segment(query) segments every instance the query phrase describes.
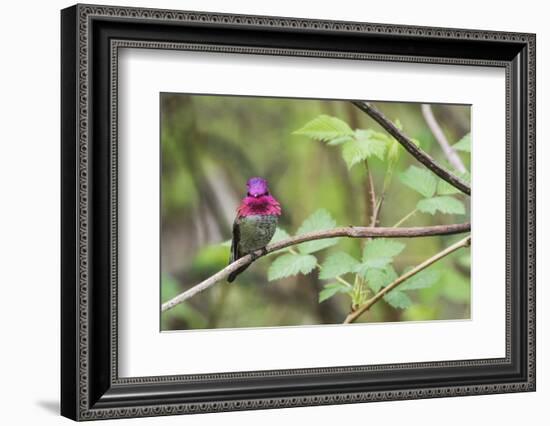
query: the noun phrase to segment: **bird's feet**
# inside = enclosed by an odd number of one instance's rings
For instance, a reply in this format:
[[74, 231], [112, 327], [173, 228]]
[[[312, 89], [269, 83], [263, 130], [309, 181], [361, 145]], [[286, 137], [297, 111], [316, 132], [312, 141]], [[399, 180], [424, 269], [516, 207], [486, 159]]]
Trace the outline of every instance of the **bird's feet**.
[[[251, 253], [252, 257], [252, 262], [259, 258], [260, 257], [264, 256], [267, 254], [267, 250], [266, 247], [262, 247], [262, 248]], [[258, 251], [260, 251], [259, 255], [258, 252]]]

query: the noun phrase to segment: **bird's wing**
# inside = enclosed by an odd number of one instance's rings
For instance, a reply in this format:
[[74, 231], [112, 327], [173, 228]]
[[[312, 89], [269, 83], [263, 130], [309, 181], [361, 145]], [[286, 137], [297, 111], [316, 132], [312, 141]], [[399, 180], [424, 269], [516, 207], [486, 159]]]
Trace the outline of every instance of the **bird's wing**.
[[239, 222], [238, 218], [234, 220], [233, 227], [233, 235], [231, 247], [231, 255], [230, 264], [241, 257], [239, 254], [238, 248], [240, 239], [240, 229]]

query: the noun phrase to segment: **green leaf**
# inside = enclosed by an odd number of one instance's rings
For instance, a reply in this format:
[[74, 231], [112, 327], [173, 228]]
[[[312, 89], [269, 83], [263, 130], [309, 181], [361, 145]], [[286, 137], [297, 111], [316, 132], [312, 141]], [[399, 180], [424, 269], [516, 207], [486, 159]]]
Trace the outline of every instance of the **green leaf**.
[[347, 165], [349, 171], [355, 164], [364, 161], [367, 157], [366, 153], [361, 148], [359, 144], [356, 140], [351, 140], [353, 141], [346, 142], [342, 150], [342, 156]]
[[[297, 232], [298, 235], [323, 230], [331, 229], [335, 227], [336, 223], [327, 210], [323, 209], [319, 209], [306, 219], [299, 228]], [[332, 238], [328, 239], [316, 240], [299, 244], [298, 247], [299, 251], [304, 254], [310, 254], [334, 245], [338, 243], [339, 238]]]
[[428, 270], [424, 270], [414, 275], [405, 281], [399, 286], [399, 290], [403, 291], [408, 290], [412, 290], [430, 287], [439, 281], [440, 275], [438, 271]]
[[459, 200], [450, 196], [436, 196], [438, 197], [429, 198], [421, 200], [417, 203], [417, 209], [422, 212], [427, 213], [434, 215], [438, 211], [445, 214], [456, 214], [465, 215], [465, 208], [463, 203]]
[[328, 256], [324, 262], [323, 262], [321, 270], [319, 274], [319, 279], [330, 279], [340, 275], [355, 271], [355, 269], [359, 263], [355, 258], [348, 254], [344, 252], [337, 252]]
[[362, 260], [361, 264], [357, 266], [356, 271], [368, 280], [369, 271], [373, 269], [384, 269], [393, 262], [393, 258], [402, 252], [405, 247], [405, 244], [389, 239], [379, 238], [369, 241], [365, 246], [363, 252]]
[[397, 275], [393, 267], [388, 265], [383, 269], [369, 269], [365, 272], [364, 277], [366, 280], [369, 287], [374, 293], [378, 293], [380, 289], [388, 285], [397, 279]]
[[466, 152], [471, 152], [471, 134], [469, 133], [464, 136], [456, 143], [452, 146], [455, 150]]
[[382, 269], [366, 269], [363, 275], [366, 280], [369, 287], [374, 293], [376, 293], [387, 284], [386, 281], [386, 272]]
[[462, 192], [446, 181], [442, 179], [439, 179], [437, 186], [437, 194], [440, 195], [452, 195], [457, 194]]
[[384, 134], [370, 129], [362, 130], [364, 129], [357, 129], [355, 132], [355, 137], [357, 141], [364, 145], [366, 151], [368, 151], [368, 155], [369, 157], [373, 155], [377, 157], [381, 160], [384, 160], [384, 158], [387, 146], [390, 142], [390, 138]]
[[353, 136], [349, 135], [346, 135], [338, 137], [331, 139], [328, 143], [327, 141], [327, 145], [334, 146], [340, 145], [346, 142], [351, 141], [353, 140]]
[[319, 304], [339, 293], [348, 293], [351, 289], [343, 284], [341, 283], [331, 283], [326, 285], [325, 285], [323, 290], [319, 294]]
[[311, 255], [292, 254], [285, 254], [275, 259], [268, 269], [268, 280], [271, 281], [296, 275], [300, 273], [307, 275], [315, 268], [317, 261], [315, 257]]
[[362, 260], [365, 261], [372, 259], [387, 258], [392, 258], [396, 256], [402, 252], [406, 245], [392, 239], [381, 238], [377, 238], [371, 240], [366, 243], [363, 251], [363, 255]]
[[383, 299], [390, 305], [395, 308], [401, 309], [405, 309], [409, 307], [413, 304], [412, 301], [407, 294], [396, 289], [389, 292], [383, 296]]
[[347, 142], [343, 146], [342, 155], [349, 169], [350, 169], [355, 165], [374, 155], [383, 161], [386, 149], [387, 139], [378, 135], [380, 134], [369, 129], [370, 130], [357, 130], [355, 133], [355, 139]]
[[390, 257], [382, 257], [378, 258], [375, 258], [362, 261], [356, 268], [354, 271], [364, 276], [368, 270], [375, 269], [382, 269], [392, 263], [393, 259]]
[[353, 136], [354, 132], [348, 125], [348, 124], [338, 118], [326, 115], [320, 115], [307, 123], [301, 128], [293, 132], [293, 134], [306, 136], [313, 139], [327, 142], [339, 138], [347, 136]]
[[401, 174], [400, 177], [401, 181], [407, 186], [411, 188], [427, 198], [433, 197], [436, 191], [437, 179], [435, 175], [431, 171], [414, 166], [410, 166], [407, 171]]

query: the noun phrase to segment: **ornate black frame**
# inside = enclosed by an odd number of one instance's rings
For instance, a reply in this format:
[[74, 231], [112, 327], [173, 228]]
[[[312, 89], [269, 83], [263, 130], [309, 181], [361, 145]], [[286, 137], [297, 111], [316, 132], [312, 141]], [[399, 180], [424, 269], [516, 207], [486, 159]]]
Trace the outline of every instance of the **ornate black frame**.
[[[236, 15], [85, 5], [76, 5], [62, 11], [62, 122], [62, 282], [61, 295], [62, 337], [61, 414], [76, 420], [177, 414], [481, 394], [535, 390], [535, 35], [529, 34]], [[119, 378], [117, 372], [117, 86], [117, 51], [122, 47], [193, 50], [410, 62], [440, 63], [502, 67], [506, 69], [507, 145], [507, 233], [506, 286], [507, 337], [505, 358], [443, 362], [212, 374], [207, 375]]]

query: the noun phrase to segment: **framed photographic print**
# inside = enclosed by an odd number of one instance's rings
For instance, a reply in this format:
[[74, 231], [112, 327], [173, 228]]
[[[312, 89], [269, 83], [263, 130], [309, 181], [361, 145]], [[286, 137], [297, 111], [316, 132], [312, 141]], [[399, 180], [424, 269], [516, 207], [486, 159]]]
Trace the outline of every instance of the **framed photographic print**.
[[78, 5], [62, 10], [62, 331], [62, 415], [77, 420], [132, 417], [514, 392], [535, 390], [535, 35], [527, 34], [87, 5]]

